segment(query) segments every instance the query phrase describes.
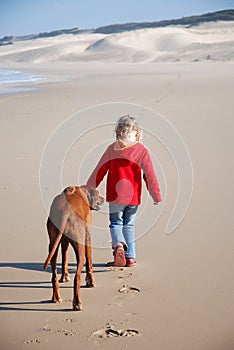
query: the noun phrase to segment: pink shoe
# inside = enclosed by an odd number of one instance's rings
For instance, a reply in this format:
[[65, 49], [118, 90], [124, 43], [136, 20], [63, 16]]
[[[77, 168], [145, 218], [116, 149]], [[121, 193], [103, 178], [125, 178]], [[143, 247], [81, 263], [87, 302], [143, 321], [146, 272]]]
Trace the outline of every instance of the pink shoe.
[[124, 267], [126, 265], [126, 261], [125, 256], [123, 245], [121, 243], [117, 243], [119, 244], [114, 248], [114, 266], [117, 267]]
[[134, 267], [135, 265], [135, 259], [133, 258], [126, 258], [126, 267]]

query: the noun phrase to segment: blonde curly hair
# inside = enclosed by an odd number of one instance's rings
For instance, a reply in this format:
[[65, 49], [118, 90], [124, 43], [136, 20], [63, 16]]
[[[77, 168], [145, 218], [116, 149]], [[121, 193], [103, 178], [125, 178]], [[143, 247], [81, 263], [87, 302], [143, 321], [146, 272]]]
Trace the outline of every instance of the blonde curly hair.
[[135, 118], [129, 115], [124, 115], [126, 116], [121, 116], [118, 120], [115, 128], [116, 138], [116, 140], [123, 139], [127, 137], [132, 130], [136, 131], [136, 141], [140, 141], [142, 135], [142, 131], [139, 126]]

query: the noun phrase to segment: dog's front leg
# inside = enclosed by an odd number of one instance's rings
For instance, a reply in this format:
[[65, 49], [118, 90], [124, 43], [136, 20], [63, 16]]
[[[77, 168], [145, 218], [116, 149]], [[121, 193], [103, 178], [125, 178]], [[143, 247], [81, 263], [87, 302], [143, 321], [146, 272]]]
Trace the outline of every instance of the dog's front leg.
[[76, 274], [74, 280], [74, 291], [73, 306], [73, 310], [76, 311], [82, 311], [82, 303], [80, 293], [80, 288], [81, 272], [84, 264], [85, 256], [85, 246], [75, 242], [73, 243], [72, 244], [76, 255], [77, 263], [77, 267]]
[[91, 241], [91, 237], [88, 225], [86, 228], [85, 247], [86, 266], [86, 286], [89, 288], [96, 287], [96, 286], [93, 273], [92, 254]]

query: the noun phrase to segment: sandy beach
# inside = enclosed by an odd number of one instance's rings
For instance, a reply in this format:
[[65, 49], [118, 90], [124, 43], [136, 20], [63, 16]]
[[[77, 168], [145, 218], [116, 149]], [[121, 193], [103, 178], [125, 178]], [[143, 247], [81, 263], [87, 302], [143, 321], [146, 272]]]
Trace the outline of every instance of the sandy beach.
[[[168, 59], [162, 62], [148, 61], [122, 63], [104, 59], [99, 62], [92, 60], [66, 63], [62, 60], [34, 62], [32, 58], [25, 61], [15, 52], [13, 57], [0, 56], [1, 68], [17, 70], [45, 76], [46, 80], [29, 84], [12, 84], [19, 92], [0, 95], [1, 151], [1, 175], [0, 184], [1, 198], [0, 295], [1, 349], [7, 350], [20, 349], [141, 349], [180, 350], [232, 350], [234, 346], [233, 324], [234, 320], [233, 292], [234, 288], [233, 271], [233, 206], [232, 202], [233, 180], [233, 97], [234, 68], [231, 48], [229, 55], [215, 60], [205, 59], [198, 61], [184, 59], [179, 61]], [[179, 190], [176, 167], [166, 147], [146, 131], [143, 142], [159, 162], [164, 174], [166, 186], [162, 185], [164, 196], [163, 203], [155, 208], [144, 187], [143, 200], [137, 222], [137, 262], [134, 268], [107, 268], [106, 263], [112, 260], [106, 207], [100, 212], [93, 213], [94, 226], [92, 230], [94, 271], [97, 288], [86, 289], [83, 272], [81, 293], [84, 307], [83, 312], [74, 312], [71, 307], [73, 275], [75, 270], [75, 258], [71, 247], [69, 253], [70, 269], [72, 281], [60, 286], [63, 302], [56, 304], [50, 302], [52, 293], [50, 270], [43, 272], [43, 265], [48, 249], [48, 238], [46, 230], [47, 209], [43, 202], [43, 194], [47, 193], [49, 199], [56, 195], [53, 188], [47, 188], [39, 181], [41, 161], [46, 146], [60, 126], [72, 116], [91, 108], [81, 119], [82, 137], [68, 149], [62, 171], [61, 190], [68, 185], [79, 184], [87, 178], [98, 160], [97, 156], [105, 145], [114, 138], [112, 125], [126, 104], [130, 104], [128, 112], [134, 110], [134, 105], [160, 113], [180, 134], [190, 154], [194, 175], [192, 199], [186, 214], [178, 227], [170, 234], [166, 234], [165, 230]], [[110, 112], [108, 125], [92, 130], [92, 126], [107, 124], [108, 107]], [[92, 159], [91, 151], [95, 144], [99, 144]], [[138, 119], [144, 123], [145, 116], [143, 111]], [[31, 91], [20, 91], [21, 87], [35, 89]], [[104, 195], [106, 190], [103, 184], [99, 191]], [[206, 57], [207, 52], [200, 51], [200, 57]], [[158, 131], [156, 123], [152, 128], [152, 132]], [[154, 224], [149, 228], [149, 221], [152, 217]], [[61, 176], [55, 171], [54, 178]]]

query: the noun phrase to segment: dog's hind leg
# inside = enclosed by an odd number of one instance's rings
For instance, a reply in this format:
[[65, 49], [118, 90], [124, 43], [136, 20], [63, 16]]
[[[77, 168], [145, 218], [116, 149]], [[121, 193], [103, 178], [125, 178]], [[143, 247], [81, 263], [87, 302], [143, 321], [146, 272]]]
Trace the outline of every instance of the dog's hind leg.
[[48, 264], [50, 262], [52, 270], [52, 278], [51, 280], [53, 289], [52, 302], [61, 302], [62, 300], [60, 296], [59, 289], [58, 279], [56, 265], [57, 258], [58, 252], [58, 244], [56, 247], [55, 243], [57, 239], [59, 234], [58, 230], [54, 225], [50, 219], [48, 219], [47, 224], [47, 228], [50, 240], [49, 249], [49, 257], [51, 252], [53, 252], [53, 254], [50, 260], [46, 260]]
[[[52, 271], [52, 283], [53, 291], [52, 298], [52, 302], [56, 303], [57, 302], [62, 302], [62, 300], [59, 291], [59, 286], [57, 273], [56, 262], [57, 262], [58, 248], [57, 248], [50, 262]], [[52, 246], [53, 246], [53, 243], [49, 245]]]
[[58, 281], [62, 283], [66, 282], [71, 281], [70, 276], [69, 278], [68, 267], [68, 252], [69, 242], [67, 238], [65, 237], [64, 236], [61, 242], [62, 258], [62, 274], [60, 280]]

